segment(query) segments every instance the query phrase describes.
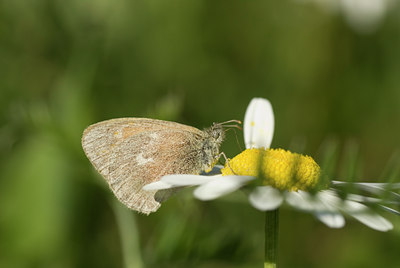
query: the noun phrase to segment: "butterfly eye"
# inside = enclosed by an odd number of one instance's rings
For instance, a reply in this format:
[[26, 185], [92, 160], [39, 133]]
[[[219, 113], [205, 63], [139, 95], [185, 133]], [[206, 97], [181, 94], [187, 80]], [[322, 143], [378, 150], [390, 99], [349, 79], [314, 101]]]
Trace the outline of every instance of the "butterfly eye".
[[212, 133], [213, 138], [218, 139], [221, 135], [222, 134], [218, 131], [216, 130], [215, 129]]

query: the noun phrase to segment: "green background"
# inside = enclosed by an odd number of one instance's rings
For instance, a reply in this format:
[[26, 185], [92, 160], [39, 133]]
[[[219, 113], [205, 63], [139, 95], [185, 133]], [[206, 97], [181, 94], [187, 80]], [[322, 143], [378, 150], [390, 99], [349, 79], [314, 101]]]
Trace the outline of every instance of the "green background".
[[[133, 267], [262, 267], [264, 247], [263, 226], [264, 214], [251, 207], [241, 191], [212, 202], [202, 202], [193, 198], [191, 189], [186, 189], [165, 203], [157, 213], [146, 216], [131, 212], [118, 203], [84, 155], [80, 143], [81, 134], [88, 125], [106, 119], [131, 116], [172, 120], [202, 128], [217, 122], [243, 118], [246, 107], [253, 97], [267, 97], [273, 105], [276, 125], [273, 146], [311, 154], [319, 163], [332, 147], [336, 161], [329, 173], [333, 178], [366, 181], [382, 181], [385, 169], [391, 174], [399, 166], [400, 104], [400, 6], [394, 4], [376, 30], [362, 33], [349, 26], [340, 12], [329, 12], [314, 4], [287, 0], [278, 1], [92, 0], [38, 0], [26, 1], [0, 0], [0, 267], [122, 267], [127, 264]], [[400, 267], [400, 220], [396, 216], [383, 214], [396, 225], [393, 231], [382, 234], [350, 219], [342, 230], [329, 229], [310, 215], [284, 207], [281, 211], [279, 262], [282, 267]], [[221, 149], [230, 157], [240, 152], [234, 133], [230, 132]], [[240, 145], [243, 149], [242, 133], [237, 131]]]

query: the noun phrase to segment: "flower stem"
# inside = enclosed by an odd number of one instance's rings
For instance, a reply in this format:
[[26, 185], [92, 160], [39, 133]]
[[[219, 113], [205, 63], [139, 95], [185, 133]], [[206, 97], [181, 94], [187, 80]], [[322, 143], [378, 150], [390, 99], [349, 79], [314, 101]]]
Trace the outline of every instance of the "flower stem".
[[278, 241], [279, 213], [278, 209], [271, 211], [266, 211], [265, 224], [265, 255], [264, 268], [277, 268], [277, 257], [278, 249], [277, 250]]

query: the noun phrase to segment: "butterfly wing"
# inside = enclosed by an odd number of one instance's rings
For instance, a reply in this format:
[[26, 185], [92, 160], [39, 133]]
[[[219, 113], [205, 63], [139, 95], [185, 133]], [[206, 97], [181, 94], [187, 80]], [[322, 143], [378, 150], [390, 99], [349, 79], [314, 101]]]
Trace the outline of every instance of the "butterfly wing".
[[87, 156], [96, 169], [106, 180], [113, 192], [119, 200], [131, 209], [147, 214], [155, 211], [160, 207], [160, 203], [170, 196], [172, 192], [167, 190], [159, 191], [143, 191], [142, 187], [147, 184], [158, 180], [163, 176], [169, 174], [196, 174], [201, 172], [201, 149], [203, 132], [195, 128], [173, 122], [141, 118], [123, 118], [104, 121], [90, 126], [85, 130], [82, 139], [82, 146]]

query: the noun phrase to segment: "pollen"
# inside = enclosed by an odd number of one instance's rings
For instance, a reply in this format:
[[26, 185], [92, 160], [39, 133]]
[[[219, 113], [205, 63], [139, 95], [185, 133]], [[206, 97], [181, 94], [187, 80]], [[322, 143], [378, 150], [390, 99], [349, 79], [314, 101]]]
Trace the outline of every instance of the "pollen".
[[225, 166], [221, 171], [223, 175], [241, 175], [254, 176], [259, 178], [262, 180], [262, 184], [271, 186], [281, 190], [295, 191], [300, 190], [308, 191], [317, 186], [320, 178], [320, 168], [316, 162], [310, 156], [306, 156], [281, 149], [257, 149], [247, 149], [229, 161], [229, 167], [226, 163]]

